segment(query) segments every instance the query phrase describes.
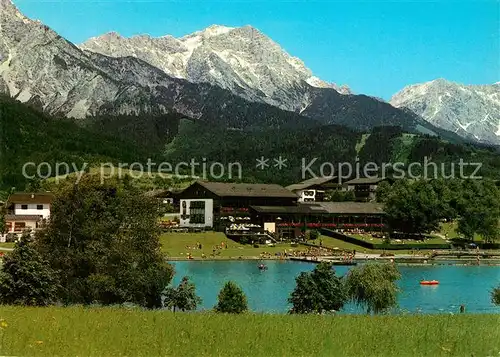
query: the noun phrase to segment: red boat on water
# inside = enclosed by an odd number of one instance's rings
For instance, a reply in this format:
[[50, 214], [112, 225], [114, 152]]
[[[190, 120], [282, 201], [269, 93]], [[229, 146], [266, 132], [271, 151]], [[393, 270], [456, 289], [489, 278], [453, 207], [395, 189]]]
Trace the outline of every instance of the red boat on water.
[[422, 280], [421, 282], [420, 280], [420, 285], [438, 285], [439, 283], [439, 281], [435, 280], [427, 281], [429, 280]]

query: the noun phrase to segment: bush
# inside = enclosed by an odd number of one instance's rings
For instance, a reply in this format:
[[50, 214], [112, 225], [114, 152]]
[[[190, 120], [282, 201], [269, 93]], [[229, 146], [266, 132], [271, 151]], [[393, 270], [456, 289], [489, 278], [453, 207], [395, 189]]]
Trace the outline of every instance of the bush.
[[499, 286], [495, 288], [491, 291], [491, 301], [496, 305], [500, 305], [500, 286]]
[[246, 244], [250, 243], [249, 242], [249, 239], [246, 237], [241, 237], [240, 239], [240, 243], [245, 245]]
[[30, 234], [24, 234], [16, 245], [13, 251], [5, 256], [0, 273], [0, 304], [38, 306], [45, 306], [50, 305], [56, 302], [59, 286], [56, 272], [51, 268], [49, 264], [33, 246]]
[[320, 235], [319, 231], [317, 230], [311, 230], [309, 233], [309, 239], [312, 240], [316, 240]]
[[231, 281], [228, 281], [221, 290], [218, 295], [218, 303], [214, 308], [216, 312], [225, 313], [240, 313], [244, 312], [248, 310], [247, 299], [243, 291], [238, 285]]
[[259, 244], [254, 244], [253, 247], [255, 248], [259, 248], [260, 247]]
[[196, 295], [194, 283], [190, 282], [188, 277], [183, 277], [181, 282], [177, 288], [173, 287], [169, 287], [166, 289], [164, 294], [165, 296], [163, 304], [164, 307], [171, 309], [175, 312], [176, 308], [177, 309], [184, 311], [196, 310], [197, 307], [202, 301], [200, 297]]
[[6, 242], [11, 243], [16, 242], [17, 240], [17, 235], [13, 233], [7, 233], [6, 238]]

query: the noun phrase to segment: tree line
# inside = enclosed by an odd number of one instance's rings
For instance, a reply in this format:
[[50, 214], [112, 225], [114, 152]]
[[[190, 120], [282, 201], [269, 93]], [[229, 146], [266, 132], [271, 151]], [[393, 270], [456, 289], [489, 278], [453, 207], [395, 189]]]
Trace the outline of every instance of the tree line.
[[[481, 176], [499, 178], [500, 156], [495, 149], [460, 142], [454, 143], [445, 141], [438, 137], [406, 134], [399, 127], [389, 126], [376, 127], [364, 134], [340, 125], [330, 125], [302, 128], [282, 126], [278, 129], [264, 126], [242, 129], [228, 128], [222, 123], [184, 119], [176, 113], [157, 116], [107, 116], [95, 117], [79, 123], [68, 119], [53, 117], [5, 96], [0, 96], [0, 191], [7, 192], [13, 187], [23, 188], [27, 180], [22, 174], [22, 168], [25, 162], [48, 162], [53, 168], [56, 162], [74, 163], [81, 168], [84, 162], [94, 166], [104, 162], [145, 162], [149, 158], [156, 162], [167, 161], [171, 163], [188, 162], [193, 159], [200, 163], [206, 157], [208, 167], [211, 163], [218, 162], [226, 166], [230, 163], [241, 163], [245, 175], [240, 180], [247, 182], [291, 184], [302, 180], [301, 158], [308, 160], [317, 159], [310, 168], [317, 174], [323, 162], [341, 163], [348, 162], [354, 164], [357, 158], [361, 164], [372, 162], [378, 163], [387, 162], [422, 162], [424, 157], [430, 158], [439, 165], [449, 166], [461, 158], [468, 162], [482, 162]], [[270, 159], [282, 156], [287, 160], [287, 166], [281, 170], [260, 170], [255, 167], [255, 159], [261, 156]], [[223, 176], [220, 180], [234, 181], [235, 177]]]
[[387, 182], [382, 182], [377, 189], [376, 196], [378, 201], [384, 204], [390, 228], [393, 232], [399, 232], [407, 234], [427, 234], [437, 230], [442, 221], [457, 221], [457, 232], [467, 240], [473, 241], [475, 236], [480, 235], [488, 244], [498, 240], [500, 215], [500, 190], [493, 180], [483, 180], [435, 179], [433, 180], [398, 180], [392, 185]]

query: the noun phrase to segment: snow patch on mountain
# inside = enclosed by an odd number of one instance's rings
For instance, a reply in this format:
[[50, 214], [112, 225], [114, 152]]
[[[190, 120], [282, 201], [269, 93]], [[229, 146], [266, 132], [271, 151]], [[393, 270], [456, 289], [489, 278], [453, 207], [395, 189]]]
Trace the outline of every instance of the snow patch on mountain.
[[304, 97], [309, 90], [308, 86], [320, 88], [332, 88], [343, 94], [351, 94], [350, 89], [346, 86], [339, 86], [324, 81], [314, 76], [301, 60], [288, 54], [276, 43], [256, 29], [250, 26], [236, 28], [217, 25], [213, 25], [205, 29], [177, 39], [169, 35], [156, 38], [144, 35], [125, 38], [114, 33], [92, 38], [80, 45], [82, 49], [113, 57], [134, 56], [160, 69], [169, 75], [196, 83], [204, 82], [219, 86], [249, 100], [263, 102], [289, 110], [298, 111], [303, 107]]
[[441, 79], [437, 79], [429, 82], [407, 86], [391, 98], [390, 103], [396, 107], [406, 107], [438, 127], [455, 132], [465, 137], [473, 137], [480, 141], [496, 144], [500, 144], [500, 88], [499, 84], [487, 85], [465, 85]]

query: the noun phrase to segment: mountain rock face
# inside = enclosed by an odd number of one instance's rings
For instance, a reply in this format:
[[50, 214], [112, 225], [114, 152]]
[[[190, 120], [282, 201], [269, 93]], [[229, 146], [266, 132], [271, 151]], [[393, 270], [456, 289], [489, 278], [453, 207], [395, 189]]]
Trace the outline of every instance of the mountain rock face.
[[98, 113], [103, 105], [113, 103], [113, 112], [124, 114], [137, 111], [140, 105], [135, 98], [149, 95], [138, 83], [116, 81], [114, 72], [97, 66], [91, 57], [38, 21], [34, 21], [22, 15], [9, 0], [0, 0], [0, 91], [20, 101], [32, 104], [51, 114], [60, 114], [70, 117], [81, 118]]
[[236, 28], [213, 25], [206, 29], [177, 39], [171, 36], [153, 38], [147, 35], [142, 35], [125, 38], [114, 32], [90, 39], [79, 46], [80, 48], [112, 57], [136, 57], [160, 69], [170, 76], [184, 79], [196, 83], [209, 83], [223, 88], [254, 102], [263, 102], [291, 111], [300, 111], [308, 100], [311, 87], [332, 88], [343, 94], [350, 94], [349, 88], [327, 83], [314, 76], [302, 61], [289, 55], [279, 45], [251, 26]]
[[432, 126], [410, 111], [397, 109], [386, 103], [375, 98], [361, 95], [353, 95], [348, 87], [327, 83], [312, 75], [311, 71], [298, 59], [290, 56], [277, 44], [257, 30], [249, 26], [234, 28], [214, 25], [206, 29], [178, 39], [168, 36], [153, 38], [147, 35], [142, 35], [125, 38], [114, 32], [90, 39], [78, 47], [82, 49], [115, 58], [129, 57], [141, 59], [173, 77], [185, 79], [194, 83], [209, 83], [228, 90], [232, 93], [253, 102], [261, 102], [317, 120], [323, 124], [339, 124], [360, 130], [367, 130], [380, 125], [399, 125], [410, 131], [424, 132], [432, 135], [437, 133]]
[[[154, 39], [145, 36], [123, 39], [115, 34], [91, 40], [79, 48], [40, 22], [29, 19], [20, 13], [10, 0], [0, 0], [0, 91], [20, 101], [37, 107], [50, 114], [89, 121], [98, 116], [129, 116], [128, 125], [133, 127], [133, 120], [141, 120], [146, 116], [155, 117], [167, 114], [201, 120], [211, 124], [239, 130], [251, 130], [263, 128], [303, 128], [327, 124], [338, 124], [365, 131], [377, 126], [402, 126], [405, 131], [443, 135], [438, 129], [407, 109], [397, 109], [389, 104], [364, 95], [340, 94], [343, 90], [315, 78], [300, 60], [291, 57], [272, 41], [250, 26], [233, 29], [215, 26], [180, 39], [165, 37]], [[105, 122], [116, 128], [118, 124], [109, 118]]]
[[19, 101], [33, 105], [51, 114], [81, 119], [98, 115], [158, 115], [175, 112], [196, 119], [202, 119], [231, 127], [245, 127], [268, 125], [310, 125], [316, 122], [291, 112], [287, 112], [263, 103], [251, 103], [227, 90], [204, 83], [195, 84], [185, 80], [171, 77], [161, 70], [139, 59], [131, 57], [110, 57], [80, 49], [40, 22], [29, 19], [20, 13], [10, 0], [0, 0], [0, 93], [5, 93]]
[[500, 145], [500, 83], [489, 85], [463, 85], [441, 79], [430, 82], [408, 86], [393, 96], [390, 101], [393, 106], [408, 108], [432, 124], [467, 138], [472, 138], [478, 141]]

